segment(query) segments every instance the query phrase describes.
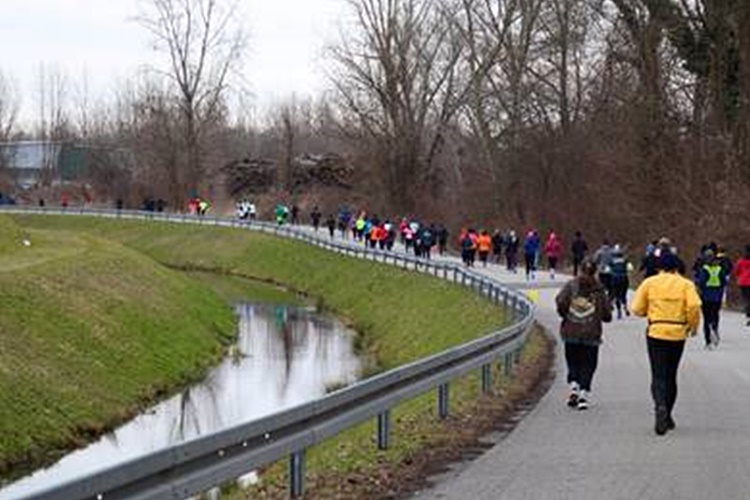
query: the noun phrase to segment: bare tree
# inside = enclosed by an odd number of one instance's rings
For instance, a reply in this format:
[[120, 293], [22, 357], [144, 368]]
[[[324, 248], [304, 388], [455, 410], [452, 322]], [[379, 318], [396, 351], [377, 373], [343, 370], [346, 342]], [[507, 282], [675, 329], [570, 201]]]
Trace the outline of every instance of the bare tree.
[[67, 75], [58, 67], [40, 64], [37, 79], [37, 92], [38, 120], [35, 134], [37, 138], [43, 142], [44, 154], [41, 184], [45, 186], [51, 184], [55, 176], [60, 176], [61, 172], [57, 170], [59, 166], [60, 150], [63, 141], [70, 139], [74, 136], [69, 108], [69, 81]]
[[[14, 132], [19, 108], [19, 99], [13, 83], [4, 73], [0, 72], [0, 143], [8, 141], [12, 136]], [[11, 184], [11, 175], [6, 170], [8, 166], [10, 150], [3, 148], [0, 151], [0, 188]]]
[[4, 73], [0, 72], [0, 141], [7, 141], [13, 134], [15, 127], [20, 105], [20, 100], [15, 86], [13, 82], [10, 78], [6, 77]]
[[206, 177], [206, 160], [211, 127], [225, 118], [225, 97], [233, 72], [237, 69], [246, 45], [245, 33], [237, 21], [235, 2], [222, 0], [146, 0], [146, 7], [138, 19], [153, 37], [156, 49], [167, 55], [168, 66], [159, 72], [168, 79], [180, 113], [179, 134], [186, 152], [184, 162], [180, 159], [179, 174], [173, 181], [179, 184], [177, 203], [183, 201], [188, 192], [197, 190]]
[[[471, 86], [466, 108], [469, 121], [481, 147], [485, 166], [483, 173], [491, 180], [494, 188], [493, 201], [499, 211], [501, 199], [507, 205], [516, 204], [512, 200], [518, 198], [525, 173], [520, 149], [523, 129], [532, 124], [533, 112], [533, 93], [531, 68], [539, 36], [539, 20], [543, 0], [502, 0], [494, 2], [486, 0], [462, 0], [463, 12], [462, 21], [464, 25], [463, 34], [469, 47], [468, 56], [470, 69], [478, 75]], [[516, 210], [518, 218], [523, 218], [522, 211], [518, 206]]]
[[333, 77], [349, 132], [356, 129], [372, 150], [376, 150], [376, 168], [394, 207], [408, 210], [414, 202], [414, 187], [434, 180], [434, 160], [444, 142], [444, 129], [455, 116], [459, 106], [457, 98], [461, 93], [457, 88], [461, 75], [457, 72], [462, 46], [449, 21], [452, 12], [446, 3], [423, 0], [348, 0], [356, 20], [356, 33], [348, 32], [331, 52], [336, 68]]

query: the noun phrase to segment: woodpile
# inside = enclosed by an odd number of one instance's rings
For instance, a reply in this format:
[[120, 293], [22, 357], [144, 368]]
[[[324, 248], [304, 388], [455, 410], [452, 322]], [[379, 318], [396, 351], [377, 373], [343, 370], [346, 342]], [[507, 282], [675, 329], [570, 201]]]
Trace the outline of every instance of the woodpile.
[[[292, 186], [297, 192], [316, 186], [336, 187], [347, 189], [351, 188], [353, 169], [342, 157], [335, 155], [306, 155], [295, 158], [292, 165]], [[246, 158], [240, 161], [231, 162], [223, 167], [226, 185], [229, 194], [235, 197], [246, 194], [258, 194], [266, 192], [274, 186], [278, 178], [278, 162], [270, 159], [252, 159]]]

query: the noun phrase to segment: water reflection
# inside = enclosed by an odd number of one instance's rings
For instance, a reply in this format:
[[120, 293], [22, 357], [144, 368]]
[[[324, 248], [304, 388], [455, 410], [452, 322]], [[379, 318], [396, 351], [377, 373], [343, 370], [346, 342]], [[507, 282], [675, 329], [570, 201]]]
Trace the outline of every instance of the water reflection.
[[8, 499], [57, 484], [156, 450], [264, 416], [277, 411], [324, 395], [328, 386], [352, 383], [360, 374], [360, 363], [353, 353], [353, 333], [333, 318], [322, 316], [309, 309], [262, 305], [243, 304], [236, 308], [239, 319], [238, 341], [224, 361], [211, 372], [203, 382], [148, 410], [127, 424], [84, 449], [69, 454], [51, 468], [36, 473], [0, 491], [0, 499]]

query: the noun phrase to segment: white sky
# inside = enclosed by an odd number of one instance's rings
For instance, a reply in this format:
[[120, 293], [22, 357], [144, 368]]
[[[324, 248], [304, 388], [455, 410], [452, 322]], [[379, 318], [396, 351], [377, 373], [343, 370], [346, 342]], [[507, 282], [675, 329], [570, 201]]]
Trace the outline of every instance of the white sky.
[[[149, 35], [132, 18], [139, 13], [139, 0], [2, 0], [0, 10], [0, 71], [14, 79], [22, 96], [22, 115], [26, 120], [33, 116], [36, 82], [41, 63], [51, 67], [58, 67], [74, 81], [81, 81], [83, 73], [87, 74], [91, 94], [107, 97], [119, 82], [133, 75], [140, 68], [158, 61], [158, 56], [149, 47]], [[322, 67], [322, 50], [326, 42], [335, 38], [337, 18], [346, 12], [343, 0], [240, 0], [240, 7], [250, 39], [244, 66], [245, 77], [255, 98], [256, 107], [263, 108], [294, 93], [299, 96], [318, 93], [325, 85]]]

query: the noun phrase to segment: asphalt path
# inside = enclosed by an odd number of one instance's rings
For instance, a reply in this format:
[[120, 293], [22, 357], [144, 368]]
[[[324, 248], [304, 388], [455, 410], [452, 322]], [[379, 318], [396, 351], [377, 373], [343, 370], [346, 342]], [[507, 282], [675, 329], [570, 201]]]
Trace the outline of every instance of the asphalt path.
[[[649, 388], [650, 378], [645, 339], [645, 320], [633, 317], [616, 320], [605, 326], [604, 343], [600, 350], [599, 366], [593, 382], [593, 406], [584, 412], [566, 407], [567, 387], [561, 345], [557, 343], [556, 376], [551, 389], [507, 437], [476, 459], [434, 479], [434, 486], [414, 496], [420, 499], [556, 500], [621, 499], [665, 500], [750, 499], [750, 331], [740, 314], [722, 310], [720, 331], [723, 339], [717, 350], [704, 350], [702, 333], [688, 341], [678, 377], [679, 393], [674, 412], [677, 428], [663, 436], [656, 436]], [[559, 276], [553, 281], [547, 273], [538, 273], [537, 280], [528, 283], [523, 272], [513, 274], [496, 265], [477, 270], [538, 297], [537, 321], [556, 337], [559, 321], [554, 309], [554, 297], [568, 276]]]
[[[417, 498], [461, 499], [573, 499], [577, 500], [600, 499], [750, 499], [750, 331], [740, 314], [722, 311], [721, 326], [722, 341], [716, 350], [705, 350], [701, 334], [689, 340], [682, 361], [678, 380], [679, 392], [674, 414], [677, 428], [664, 436], [657, 436], [653, 430], [654, 420], [649, 388], [650, 377], [645, 338], [645, 319], [630, 317], [606, 325], [599, 363], [593, 386], [594, 405], [587, 411], [569, 409], [565, 403], [567, 394], [566, 373], [561, 344], [557, 343], [556, 376], [552, 388], [509, 436], [471, 463], [439, 478], [434, 488], [419, 494]], [[554, 299], [559, 287], [568, 277], [559, 277], [553, 282], [545, 273], [539, 274], [538, 287], [527, 283], [524, 275], [511, 275], [495, 266], [485, 272], [501, 281], [539, 293], [537, 321], [557, 338], [559, 321], [554, 308]]]

